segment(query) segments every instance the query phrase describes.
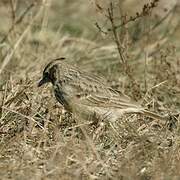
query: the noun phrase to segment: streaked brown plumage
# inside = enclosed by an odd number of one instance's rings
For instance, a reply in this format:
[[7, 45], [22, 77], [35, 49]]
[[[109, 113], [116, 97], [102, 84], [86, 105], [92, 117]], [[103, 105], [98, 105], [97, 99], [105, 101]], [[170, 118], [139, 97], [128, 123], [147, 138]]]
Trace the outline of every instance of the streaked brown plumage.
[[153, 118], [163, 120], [165, 119], [163, 117], [155, 113], [146, 110], [138, 104], [131, 101], [129, 97], [128, 97], [116, 90], [115, 90], [108, 86], [102, 78], [92, 75], [86, 72], [82, 71], [77, 68], [70, 65], [65, 62], [64, 58], [60, 58], [50, 62], [45, 68], [43, 72], [43, 76], [41, 80], [38, 85], [39, 86], [43, 85], [44, 83], [51, 82], [53, 86], [56, 99], [62, 104], [67, 111], [73, 112], [75, 111], [79, 113], [92, 115], [90, 114], [95, 114], [94, 113], [101, 117], [108, 117], [109, 120], [114, 121], [121, 117], [125, 113], [137, 113], [144, 114]]

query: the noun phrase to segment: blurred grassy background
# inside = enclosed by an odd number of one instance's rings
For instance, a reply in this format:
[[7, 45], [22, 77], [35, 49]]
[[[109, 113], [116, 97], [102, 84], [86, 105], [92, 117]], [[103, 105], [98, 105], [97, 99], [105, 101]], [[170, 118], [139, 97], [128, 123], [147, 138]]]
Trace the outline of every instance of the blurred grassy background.
[[[112, 32], [106, 30], [112, 26], [106, 16], [110, 1], [98, 0], [85, 1], [81, 0], [72, 1], [66, 0], [39, 1], [31, 0], [1, 0], [0, 5], [0, 123], [0, 179], [135, 179], [180, 179], [180, 163], [180, 137], [179, 113], [180, 105], [180, 67], [179, 20], [180, 10], [178, 1], [169, 1], [163, 0], [155, 7], [150, 15], [138, 19], [117, 30], [128, 67], [127, 72], [123, 68]], [[133, 99], [141, 102], [148, 108], [161, 114], [171, 114], [171, 121], [164, 124], [145, 117], [133, 116], [125, 116], [113, 127], [108, 123], [100, 123], [96, 125], [76, 124], [74, 120], [65, 115], [62, 108], [53, 97], [53, 92], [50, 86], [38, 89], [37, 82], [41, 76], [44, 65], [52, 59], [58, 57], [66, 57], [69, 63], [77, 65], [82, 69], [105, 77], [109, 85], [127, 94]], [[124, 15], [128, 17], [135, 16], [136, 12], [141, 12], [146, 1], [125, 0], [127, 1], [113, 1], [115, 16], [115, 23], [120, 24]], [[80, 126], [86, 127], [86, 135], [81, 131]], [[97, 28], [96, 23], [101, 27], [102, 32]]]

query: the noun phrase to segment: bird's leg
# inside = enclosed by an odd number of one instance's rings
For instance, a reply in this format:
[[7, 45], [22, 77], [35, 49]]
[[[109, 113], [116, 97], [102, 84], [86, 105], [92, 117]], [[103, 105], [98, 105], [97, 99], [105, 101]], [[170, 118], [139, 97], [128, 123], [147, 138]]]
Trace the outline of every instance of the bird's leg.
[[95, 111], [94, 111], [92, 115], [91, 114], [92, 125], [96, 125], [96, 126], [100, 123], [107, 121], [109, 121], [111, 117], [110, 118], [111, 112], [109, 112], [109, 111], [102, 114], [100, 114]]
[[174, 114], [170, 114], [168, 115], [168, 119], [167, 124], [166, 124], [169, 130], [171, 131], [176, 128], [177, 128], [178, 120], [179, 118], [180, 120], [180, 113], [176, 113]]
[[69, 118], [68, 119], [72, 118], [72, 113], [68, 111], [67, 111], [63, 114], [65, 114], [65, 118]]
[[105, 114], [99, 115], [98, 113], [94, 112], [93, 116], [94, 118], [92, 119], [96, 121], [92, 121], [96, 124], [94, 124], [96, 128], [95, 129], [94, 133], [93, 134], [93, 140], [95, 140], [99, 138], [102, 134], [105, 128], [105, 124], [104, 122], [108, 120], [109, 120], [109, 114], [110, 116], [109, 112], [103, 113]]
[[91, 122], [92, 121], [91, 125], [97, 127], [99, 123], [100, 119], [99, 113], [98, 115], [95, 111], [94, 111], [90, 117]]

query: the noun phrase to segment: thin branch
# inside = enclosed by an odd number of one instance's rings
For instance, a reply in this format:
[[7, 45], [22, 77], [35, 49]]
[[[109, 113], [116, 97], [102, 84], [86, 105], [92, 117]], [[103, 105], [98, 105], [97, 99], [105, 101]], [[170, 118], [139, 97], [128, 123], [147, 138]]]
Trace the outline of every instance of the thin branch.
[[11, 13], [12, 25], [13, 26], [14, 26], [16, 17], [15, 8], [13, 0], [10, 0]]
[[113, 10], [113, 5], [111, 1], [110, 6], [108, 9], [108, 16], [111, 23], [112, 29], [113, 34], [115, 42], [117, 46], [120, 57], [121, 60], [124, 65], [125, 63], [125, 58], [124, 58], [120, 42], [120, 38], [119, 40], [118, 35], [116, 28], [117, 29], [114, 22], [114, 17], [113, 19], [114, 15]]
[[[159, 0], [153, 0], [152, 2], [145, 4], [144, 5], [141, 12], [139, 13], [138, 11], [135, 16], [130, 16], [130, 18], [125, 21], [124, 21], [119, 25], [115, 25], [114, 28], [116, 29], [120, 28], [125, 25], [131, 22], [135, 21], [140, 18], [144, 17], [150, 14], [151, 14], [153, 8], [157, 7]], [[113, 31], [113, 30], [112, 28], [108, 28], [108, 31]]]
[[103, 29], [102, 31], [102, 27], [100, 27], [100, 26], [96, 21], [95, 25], [99, 31], [100, 32], [106, 35], [107, 35], [107, 31], [106, 33]]

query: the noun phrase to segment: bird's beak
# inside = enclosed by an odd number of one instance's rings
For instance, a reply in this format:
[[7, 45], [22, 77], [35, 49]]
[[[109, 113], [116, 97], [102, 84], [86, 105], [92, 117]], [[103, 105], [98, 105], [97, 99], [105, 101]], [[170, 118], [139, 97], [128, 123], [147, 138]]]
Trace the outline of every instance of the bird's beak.
[[43, 85], [44, 84], [49, 82], [49, 79], [46, 77], [44, 77], [39, 81], [37, 86], [39, 87]]

